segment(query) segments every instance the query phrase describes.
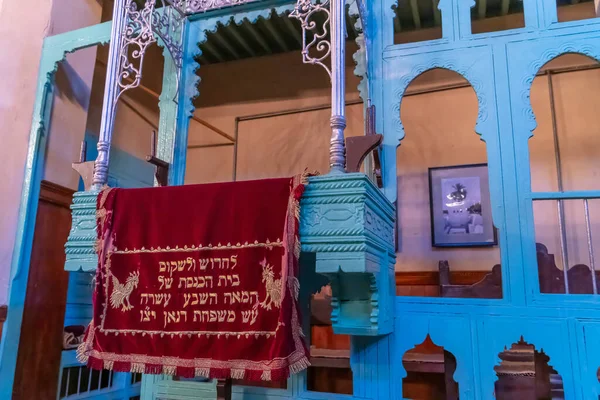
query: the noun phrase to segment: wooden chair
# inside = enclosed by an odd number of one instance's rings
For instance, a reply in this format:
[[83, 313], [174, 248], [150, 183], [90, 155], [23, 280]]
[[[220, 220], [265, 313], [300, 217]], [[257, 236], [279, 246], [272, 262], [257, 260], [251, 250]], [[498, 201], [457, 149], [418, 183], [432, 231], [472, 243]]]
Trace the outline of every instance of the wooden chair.
[[491, 273], [485, 275], [483, 279], [476, 283], [471, 285], [454, 285], [450, 283], [450, 269], [448, 260], [442, 260], [438, 265], [440, 281], [439, 288], [441, 297], [479, 298], [502, 298], [502, 281], [501, 266], [498, 264], [493, 267]]
[[[536, 243], [536, 249], [539, 275], [540, 293], [565, 293], [565, 281], [564, 272], [556, 266], [554, 254], [549, 254], [546, 246], [540, 243]], [[586, 264], [578, 264], [568, 269], [567, 274], [569, 294], [593, 294], [593, 282], [591, 270]], [[595, 271], [597, 293], [600, 293], [600, 272]]]

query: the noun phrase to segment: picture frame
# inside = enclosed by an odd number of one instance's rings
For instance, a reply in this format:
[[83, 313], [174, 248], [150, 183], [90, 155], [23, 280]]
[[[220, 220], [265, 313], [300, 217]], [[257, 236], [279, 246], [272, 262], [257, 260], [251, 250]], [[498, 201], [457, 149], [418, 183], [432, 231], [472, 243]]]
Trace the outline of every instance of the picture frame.
[[432, 247], [484, 247], [497, 245], [497, 238], [496, 229], [493, 224], [489, 185], [488, 164], [473, 164], [465, 165], [428, 168], [429, 186]]

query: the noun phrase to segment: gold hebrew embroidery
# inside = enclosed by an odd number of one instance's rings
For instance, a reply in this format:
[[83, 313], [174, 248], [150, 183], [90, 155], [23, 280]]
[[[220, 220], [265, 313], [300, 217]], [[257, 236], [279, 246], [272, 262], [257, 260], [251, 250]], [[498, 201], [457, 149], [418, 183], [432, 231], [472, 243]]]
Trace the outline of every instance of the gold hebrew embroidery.
[[[267, 239], [265, 243], [263, 243], [256, 241], [252, 243], [245, 242], [244, 244], [238, 243], [233, 246], [230, 242], [226, 245], [221, 245], [220, 243], [215, 246], [211, 244], [205, 246], [201, 244], [197, 246], [196, 245], [179, 247], [179, 246], [172, 248], [168, 246], [164, 248], [159, 247], [147, 249], [143, 247], [140, 249], [130, 249], [126, 248], [123, 250], [114, 249], [113, 254], [128, 254], [151, 253], [167, 253], [188, 252], [192, 252], [206, 250], [225, 250], [251, 248], [264, 248], [271, 249], [275, 247], [284, 247], [284, 243], [278, 238], [274, 243]], [[232, 258], [231, 261], [234, 265], [230, 266], [233, 270], [237, 264], [237, 260]], [[201, 266], [201, 269], [206, 269], [206, 266]], [[216, 262], [217, 258], [213, 260]]]

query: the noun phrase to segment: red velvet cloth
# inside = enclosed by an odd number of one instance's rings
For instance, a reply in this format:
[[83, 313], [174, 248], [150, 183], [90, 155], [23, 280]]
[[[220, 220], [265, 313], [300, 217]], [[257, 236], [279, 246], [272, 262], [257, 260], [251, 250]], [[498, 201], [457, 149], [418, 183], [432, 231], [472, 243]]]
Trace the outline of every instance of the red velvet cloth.
[[93, 302], [94, 315], [77, 355], [92, 368], [192, 377], [227, 378], [254, 380], [282, 380], [308, 366], [308, 352], [302, 338], [301, 321], [297, 304], [299, 243], [298, 238], [299, 201], [304, 189], [301, 177], [216, 184], [140, 189], [106, 189], [99, 194], [97, 207], [99, 264]]

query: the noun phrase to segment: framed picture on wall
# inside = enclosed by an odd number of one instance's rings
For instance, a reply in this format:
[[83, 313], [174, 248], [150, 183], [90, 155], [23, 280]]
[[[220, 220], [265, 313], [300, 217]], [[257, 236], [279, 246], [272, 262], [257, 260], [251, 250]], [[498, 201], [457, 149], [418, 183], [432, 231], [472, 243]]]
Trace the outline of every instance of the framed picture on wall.
[[429, 173], [432, 246], [437, 247], [460, 247], [493, 246], [497, 244], [496, 230], [492, 220], [487, 163], [475, 165], [467, 165], [430, 168]]

